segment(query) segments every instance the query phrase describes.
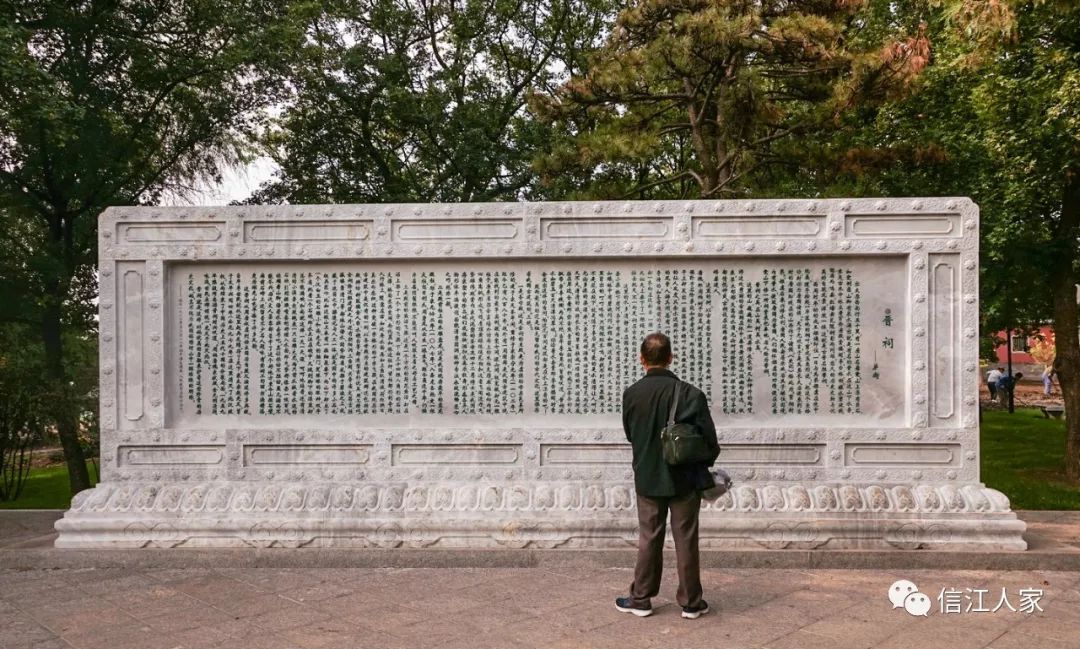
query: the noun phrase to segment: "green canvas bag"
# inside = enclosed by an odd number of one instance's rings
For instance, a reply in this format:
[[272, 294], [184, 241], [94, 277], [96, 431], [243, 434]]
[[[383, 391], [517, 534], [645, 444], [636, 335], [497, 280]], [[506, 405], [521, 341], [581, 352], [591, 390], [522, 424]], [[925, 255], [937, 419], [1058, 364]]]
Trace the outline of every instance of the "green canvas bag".
[[667, 424], [661, 431], [661, 437], [663, 458], [668, 465], [675, 466], [710, 462], [713, 458], [713, 453], [705, 439], [695, 425], [684, 423], [675, 424], [675, 419], [681, 385], [681, 381], [676, 380], [675, 390]]

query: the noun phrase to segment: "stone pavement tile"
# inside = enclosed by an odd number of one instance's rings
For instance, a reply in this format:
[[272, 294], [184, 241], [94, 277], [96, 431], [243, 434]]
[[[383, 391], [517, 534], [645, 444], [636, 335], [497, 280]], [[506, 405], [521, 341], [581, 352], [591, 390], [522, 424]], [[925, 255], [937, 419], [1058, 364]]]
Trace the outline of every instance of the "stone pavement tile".
[[475, 638], [483, 634], [481, 630], [464, 620], [451, 616], [449, 617], [431, 617], [406, 626], [397, 627], [392, 629], [382, 628], [376, 628], [377, 631], [398, 637], [408, 641], [417, 647], [435, 645], [462, 638]]
[[4, 628], [9, 625], [13, 625], [21, 623], [34, 623], [27, 614], [17, 608], [11, 607], [11, 608], [0, 613], [0, 629]]
[[85, 568], [77, 568], [67, 569], [63, 571], [66, 576], [65, 580], [69, 583], [77, 584], [92, 583], [98, 583], [118, 578], [129, 577], [140, 573], [129, 569], [113, 567], [111, 568], [103, 568], [87, 567]]
[[[36, 589], [18, 594], [12, 594], [11, 600], [4, 600], [5, 602], [12, 603], [27, 610], [39, 607], [75, 601], [86, 598], [86, 593], [76, 587], [69, 585], [55, 587], [51, 586], [47, 588]], [[3, 590], [3, 586], [0, 586], [0, 595], [7, 595]]]
[[[829, 616], [839, 614], [855, 605], [855, 601], [841, 593], [826, 592], [818, 593], [807, 589], [781, 595], [748, 610], [748, 614], [764, 619], [783, 622], [799, 628], [806, 626]], [[717, 602], [716, 611], [721, 614], [726, 612], [726, 600]]]
[[[475, 649], [488, 648], [492, 649], [529, 648], [546, 646], [557, 642], [568, 641], [567, 647], [582, 647], [583, 634], [565, 628], [552, 625], [548, 620], [538, 618], [507, 625], [475, 637], [461, 636], [443, 641], [434, 645], [440, 649], [473, 647]], [[623, 644], [624, 649], [628, 646]]]
[[233, 639], [243, 639], [255, 634], [265, 633], [265, 631], [260, 629], [245, 619], [239, 619], [233, 618], [225, 621], [216, 623], [208, 627], [220, 632]]
[[298, 606], [297, 603], [275, 594], [262, 594], [253, 596], [239, 597], [234, 600], [215, 603], [215, 607], [238, 618], [248, 618], [258, 616], [268, 612]]
[[460, 591], [442, 591], [434, 595], [430, 592], [424, 593], [420, 599], [413, 599], [401, 602], [402, 605], [414, 610], [442, 616], [458, 613], [490, 604], [490, 600], [481, 600]]
[[311, 602], [303, 602], [307, 606], [318, 611], [324, 612], [332, 616], [347, 617], [364, 614], [374, 608], [385, 606], [389, 603], [381, 593], [365, 591], [357, 591], [338, 597], [319, 600]]
[[26, 584], [32, 582], [45, 580], [50, 571], [34, 570], [26, 570], [6, 568], [0, 570], [0, 584], [7, 588], [15, 585]]
[[[1023, 623], [1028, 616], [1006, 610], [996, 612], [967, 612], [959, 614], [954, 613], [944, 614], [940, 612], [940, 608], [936, 605], [926, 618], [914, 617], [914, 626], [921, 628], [955, 628], [972, 630], [976, 636], [991, 632], [1002, 633]], [[991, 607], [997, 603], [990, 603]]]
[[152, 629], [146, 625], [137, 623], [129, 625], [110, 627], [103, 627], [88, 631], [78, 630], [62, 635], [65, 640], [78, 649], [173, 649], [177, 645], [168, 636]]
[[[231, 645], [247, 649], [303, 649], [291, 641], [287, 638], [280, 635], [266, 632], [252, 634], [242, 639], [243, 645]], [[231, 646], [227, 644], [224, 646]]]
[[873, 642], [854, 638], [850, 639], [839, 639], [832, 637], [818, 635], [801, 629], [794, 632], [769, 641], [767, 645], [768, 649], [870, 649], [874, 646]]
[[1013, 630], [1029, 635], [1050, 640], [1061, 641], [1071, 641], [1075, 644], [1080, 644], [1080, 620], [1069, 620], [1039, 615], [1032, 615], [1019, 624], [1014, 626]]
[[717, 592], [704, 589], [703, 598], [713, 607], [717, 610], [731, 615], [735, 615], [752, 612], [769, 603], [789, 596], [798, 590], [779, 590], [759, 589], [747, 584], [741, 584]]
[[292, 600], [300, 602], [315, 602], [322, 601], [338, 597], [352, 593], [355, 589], [347, 586], [335, 580], [328, 580], [326, 581], [308, 585], [289, 592], [278, 593]]
[[410, 584], [428, 584], [435, 591], [446, 591], [463, 590], [494, 582], [519, 581], [561, 576], [542, 569], [531, 569], [525, 572], [520, 569], [409, 569], [398, 571], [394, 576], [400, 581]]
[[136, 623], [136, 619], [118, 607], [103, 600], [89, 600], [38, 607], [25, 612], [35, 620], [58, 635], [65, 635], [72, 631], [91, 631], [97, 628], [123, 626]]
[[384, 633], [395, 635], [395, 630], [408, 628], [429, 618], [423, 613], [398, 605], [373, 605], [363, 608], [339, 612], [336, 617], [350, 623]]
[[[70, 584], [63, 581], [63, 579], [53, 575], [35, 578], [25, 578], [25, 573], [14, 571], [5, 571], [0, 577], [0, 599], [7, 601], [19, 601], [29, 595], [52, 590], [64, 589], [71, 591]], [[35, 575], [38, 575], [46, 571], [26, 571]]]
[[210, 627], [197, 627], [165, 635], [176, 649], [213, 649], [227, 644], [231, 644], [234, 639], [222, 632]]
[[[427, 575], [404, 578], [400, 577], [369, 590], [380, 595], [383, 601], [401, 604], [410, 604], [418, 600], [443, 597], [449, 598], [451, 594], [459, 594], [464, 592], [462, 587], [467, 582], [460, 582], [451, 575]], [[475, 585], [473, 589], [482, 588], [482, 585]]]
[[550, 643], [535, 645], [544, 649], [633, 649], [638, 646], [645, 647], [653, 647], [655, 644], [637, 644], [637, 642], [647, 643], [645, 639], [638, 641], [628, 641], [624, 639], [614, 639], [598, 635], [591, 635], [580, 637], [566, 637], [557, 639]]
[[[869, 618], [850, 611], [849, 609], [822, 619], [802, 627], [805, 631], [819, 635], [870, 646], [887, 638], [908, 621], [896, 615], [895, 619], [877, 618]], [[906, 613], [902, 614], [907, 617]]]
[[479, 588], [484, 588], [499, 592], [514, 593], [525, 591], [549, 592], [564, 587], [568, 587], [578, 581], [573, 577], [546, 571], [535, 571], [527, 575], [522, 575], [518, 571], [514, 571], [509, 574], [498, 575], [487, 581], [472, 586], [469, 590], [475, 590]]
[[57, 634], [32, 620], [24, 617], [7, 622], [0, 629], [0, 645], [5, 647], [9, 645], [34, 646], [38, 643], [52, 642], [58, 638]]
[[191, 580], [170, 582], [171, 587], [204, 602], [215, 605], [223, 604], [250, 597], [269, 594], [263, 590], [237, 580], [219, 575], [209, 575], [195, 578]]
[[392, 588], [406, 586], [422, 581], [426, 578], [431, 578], [434, 573], [454, 573], [453, 569], [409, 568], [384, 568], [380, 569], [366, 569], [348, 576], [342, 573], [332, 578], [341, 583], [350, 583], [359, 587], [372, 588]]
[[[692, 631], [678, 636], [677, 642], [669, 645], [681, 649], [739, 649], [764, 646], [770, 641], [788, 635], [798, 629], [788, 623], [763, 619], [747, 614], [728, 616], [709, 614], [695, 621], [701, 623]], [[653, 647], [659, 646], [654, 643], [647, 645], [637, 645]]]
[[224, 576], [247, 584], [263, 591], [287, 594], [301, 589], [330, 583], [334, 583], [328, 571], [296, 569], [292, 570], [258, 569], [231, 569], [218, 571]]
[[[981, 649], [1002, 636], [1008, 629], [986, 627], [979, 629], [966, 627], [943, 625], [929, 626], [921, 624], [916, 621], [893, 631], [889, 637], [874, 645], [872, 649], [928, 649], [940, 647], [946, 649]], [[1039, 649], [1037, 644], [1026, 649]]]
[[392, 603], [400, 603], [420, 597], [431, 596], [433, 589], [425, 587], [424, 577], [416, 574], [401, 575], [396, 571], [386, 571], [366, 574], [350, 580], [335, 579], [331, 583], [346, 588], [351, 595], [355, 595], [357, 599], [366, 599], [373, 602]]
[[426, 649], [435, 645], [430, 643], [421, 643], [374, 631], [363, 631], [343, 637], [336, 637], [326, 644], [322, 645], [319, 649]]
[[160, 583], [167, 584], [172, 584], [180, 582], [189, 582], [202, 578], [221, 577], [220, 569], [193, 567], [186, 568], [164, 568], [149, 570], [145, 572], [146, 576]]
[[73, 646], [61, 638], [51, 638], [53, 639], [25, 641], [18, 639], [3, 645], [4, 649], [74, 649]]
[[140, 619], [185, 610], [207, 606], [206, 604], [185, 593], [154, 583], [148, 587], [106, 596], [106, 600], [116, 605], [133, 616]]
[[[578, 581], [582, 583], [587, 583], [598, 588], [616, 592], [621, 594], [627, 592], [633, 580], [633, 566], [632, 564], [626, 568], [611, 568], [599, 571], [591, 572]], [[664, 573], [669, 577], [674, 576], [674, 572]]]
[[[550, 616], [556, 611], [574, 607], [590, 606], [610, 600], [613, 608], [616, 594], [611, 593], [604, 595], [591, 592], [583, 593], [577, 591], [568, 593], [558, 592], [544, 592], [526, 591], [507, 595], [503, 599], [488, 601], [487, 606], [500, 606], [505, 605], [530, 612], [539, 617]], [[654, 599], [653, 606], [657, 604]]]
[[282, 631], [280, 634], [304, 649], [321, 649], [327, 645], [338, 644], [342, 641], [371, 631], [355, 624], [336, 618], [329, 617], [306, 625], [293, 627]]
[[463, 619], [467, 619], [471, 625], [475, 627], [482, 633], [488, 633], [505, 626], [537, 619], [533, 612], [507, 605], [499, 605], [484, 604], [470, 609], [463, 610], [458, 613]]
[[1040, 617], [1047, 617], [1077, 622], [1080, 622], [1080, 600], [1065, 599], [1059, 595], [1055, 596], [1051, 592], [1047, 598], [1038, 602], [1039, 606], [1044, 610], [1042, 612], [1034, 611], [1033, 615]]
[[346, 583], [357, 583], [368, 577], [392, 570], [393, 569], [361, 568], [345, 567], [347, 568], [338, 568], [327, 571], [327, 578], [331, 581]]
[[[671, 646], [680, 647], [687, 643], [698, 644], [697, 640], [691, 641], [687, 638], [702, 638], [706, 635], [718, 634], [725, 629], [727, 623], [721, 616], [711, 612], [695, 620], [681, 618], [681, 608], [673, 604], [654, 610], [653, 615], [646, 618], [638, 618], [612, 610], [617, 617], [612, 624], [588, 631], [586, 635], [600, 645], [606, 644], [609, 638], [617, 638], [634, 646], [665, 647]], [[713, 639], [714, 647], [721, 647], [725, 645]]]
[[298, 604], [286, 608], [267, 612], [247, 619], [253, 624], [265, 630], [277, 632], [307, 625], [311, 623], [331, 619], [329, 614]]
[[778, 594], [811, 588], [817, 581], [803, 573], [792, 571], [778, 571], [762, 570], [750, 575], [740, 576], [735, 580], [727, 582], [721, 589], [734, 591], [747, 590], [752, 590], [765, 593]]
[[[617, 610], [611, 600], [603, 602], [591, 602], [575, 605], [554, 611], [543, 617], [552, 624], [573, 631], [591, 634], [608, 625], [628, 622], [630, 616]], [[687, 624], [677, 624], [683, 619], [675, 615], [670, 614], [674, 609], [670, 606], [662, 608], [654, 606], [654, 614], [647, 619], [654, 625], [666, 628], [668, 633], [673, 629], [677, 632], [672, 635], [690, 630]]]
[[90, 579], [81, 582], [75, 587], [86, 595], [101, 597], [106, 597], [110, 595], [127, 593], [136, 590], [146, 589], [156, 582], [141, 574], [129, 574], [125, 575], [109, 575], [100, 581]]
[[[1002, 589], [1006, 590], [1010, 602], [1015, 606], [1019, 598], [1020, 589], [1042, 589], [1045, 601], [1065, 591], [1075, 583], [1077, 576], [1071, 573], [1036, 571], [1001, 571], [977, 586], [988, 591], [984, 596], [985, 599], [992, 599], [991, 608], [999, 600]], [[935, 598], [943, 586], [962, 590], [973, 587], [970, 582], [941, 582], [923, 590], [935, 593]]]
[[210, 627], [235, 620], [234, 616], [219, 609], [207, 606], [196, 608], [178, 610], [140, 619], [144, 624], [162, 633], [172, 633], [181, 632], [193, 628]]
[[[985, 649], [1076, 649], [1076, 639], [1061, 641], [1031, 635], [1018, 631], [1009, 631], [991, 642]], [[904, 649], [911, 649], [909, 644]]]
[[608, 601], [612, 607], [616, 594], [612, 592], [605, 593], [592, 587], [581, 587], [570, 585], [553, 585], [546, 587], [535, 587], [531, 585], [522, 584], [519, 589], [505, 594], [503, 602], [511, 606], [540, 615], [545, 614], [574, 605], [584, 605]]

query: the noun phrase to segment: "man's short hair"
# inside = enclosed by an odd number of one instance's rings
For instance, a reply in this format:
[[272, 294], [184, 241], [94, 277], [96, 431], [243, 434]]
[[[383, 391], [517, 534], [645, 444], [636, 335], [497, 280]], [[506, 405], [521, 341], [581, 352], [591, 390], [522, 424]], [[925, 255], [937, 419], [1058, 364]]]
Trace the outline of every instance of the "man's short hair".
[[641, 345], [640, 352], [646, 364], [650, 366], [666, 366], [671, 362], [672, 354], [670, 339], [664, 334], [657, 331], [646, 336]]

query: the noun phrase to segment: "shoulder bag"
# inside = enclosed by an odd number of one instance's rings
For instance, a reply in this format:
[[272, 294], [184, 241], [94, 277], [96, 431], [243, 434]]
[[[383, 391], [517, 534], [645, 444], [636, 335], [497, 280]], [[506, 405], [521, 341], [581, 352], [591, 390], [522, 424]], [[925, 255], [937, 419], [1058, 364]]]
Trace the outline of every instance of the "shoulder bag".
[[671, 406], [667, 424], [661, 431], [662, 450], [664, 459], [668, 465], [677, 466], [700, 463], [707, 463], [713, 459], [713, 454], [705, 439], [695, 425], [684, 423], [675, 423], [676, 414], [681, 386], [681, 381], [676, 380], [673, 399]]

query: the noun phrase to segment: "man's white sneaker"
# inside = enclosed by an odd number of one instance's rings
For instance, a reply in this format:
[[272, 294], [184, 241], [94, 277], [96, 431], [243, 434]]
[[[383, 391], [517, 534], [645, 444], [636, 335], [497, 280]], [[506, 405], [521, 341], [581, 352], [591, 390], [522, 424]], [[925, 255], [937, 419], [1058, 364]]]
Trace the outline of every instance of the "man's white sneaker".
[[697, 608], [685, 607], [682, 608], [682, 617], [688, 619], [696, 619], [702, 615], [708, 613], [710, 609], [707, 603], [703, 600]]

